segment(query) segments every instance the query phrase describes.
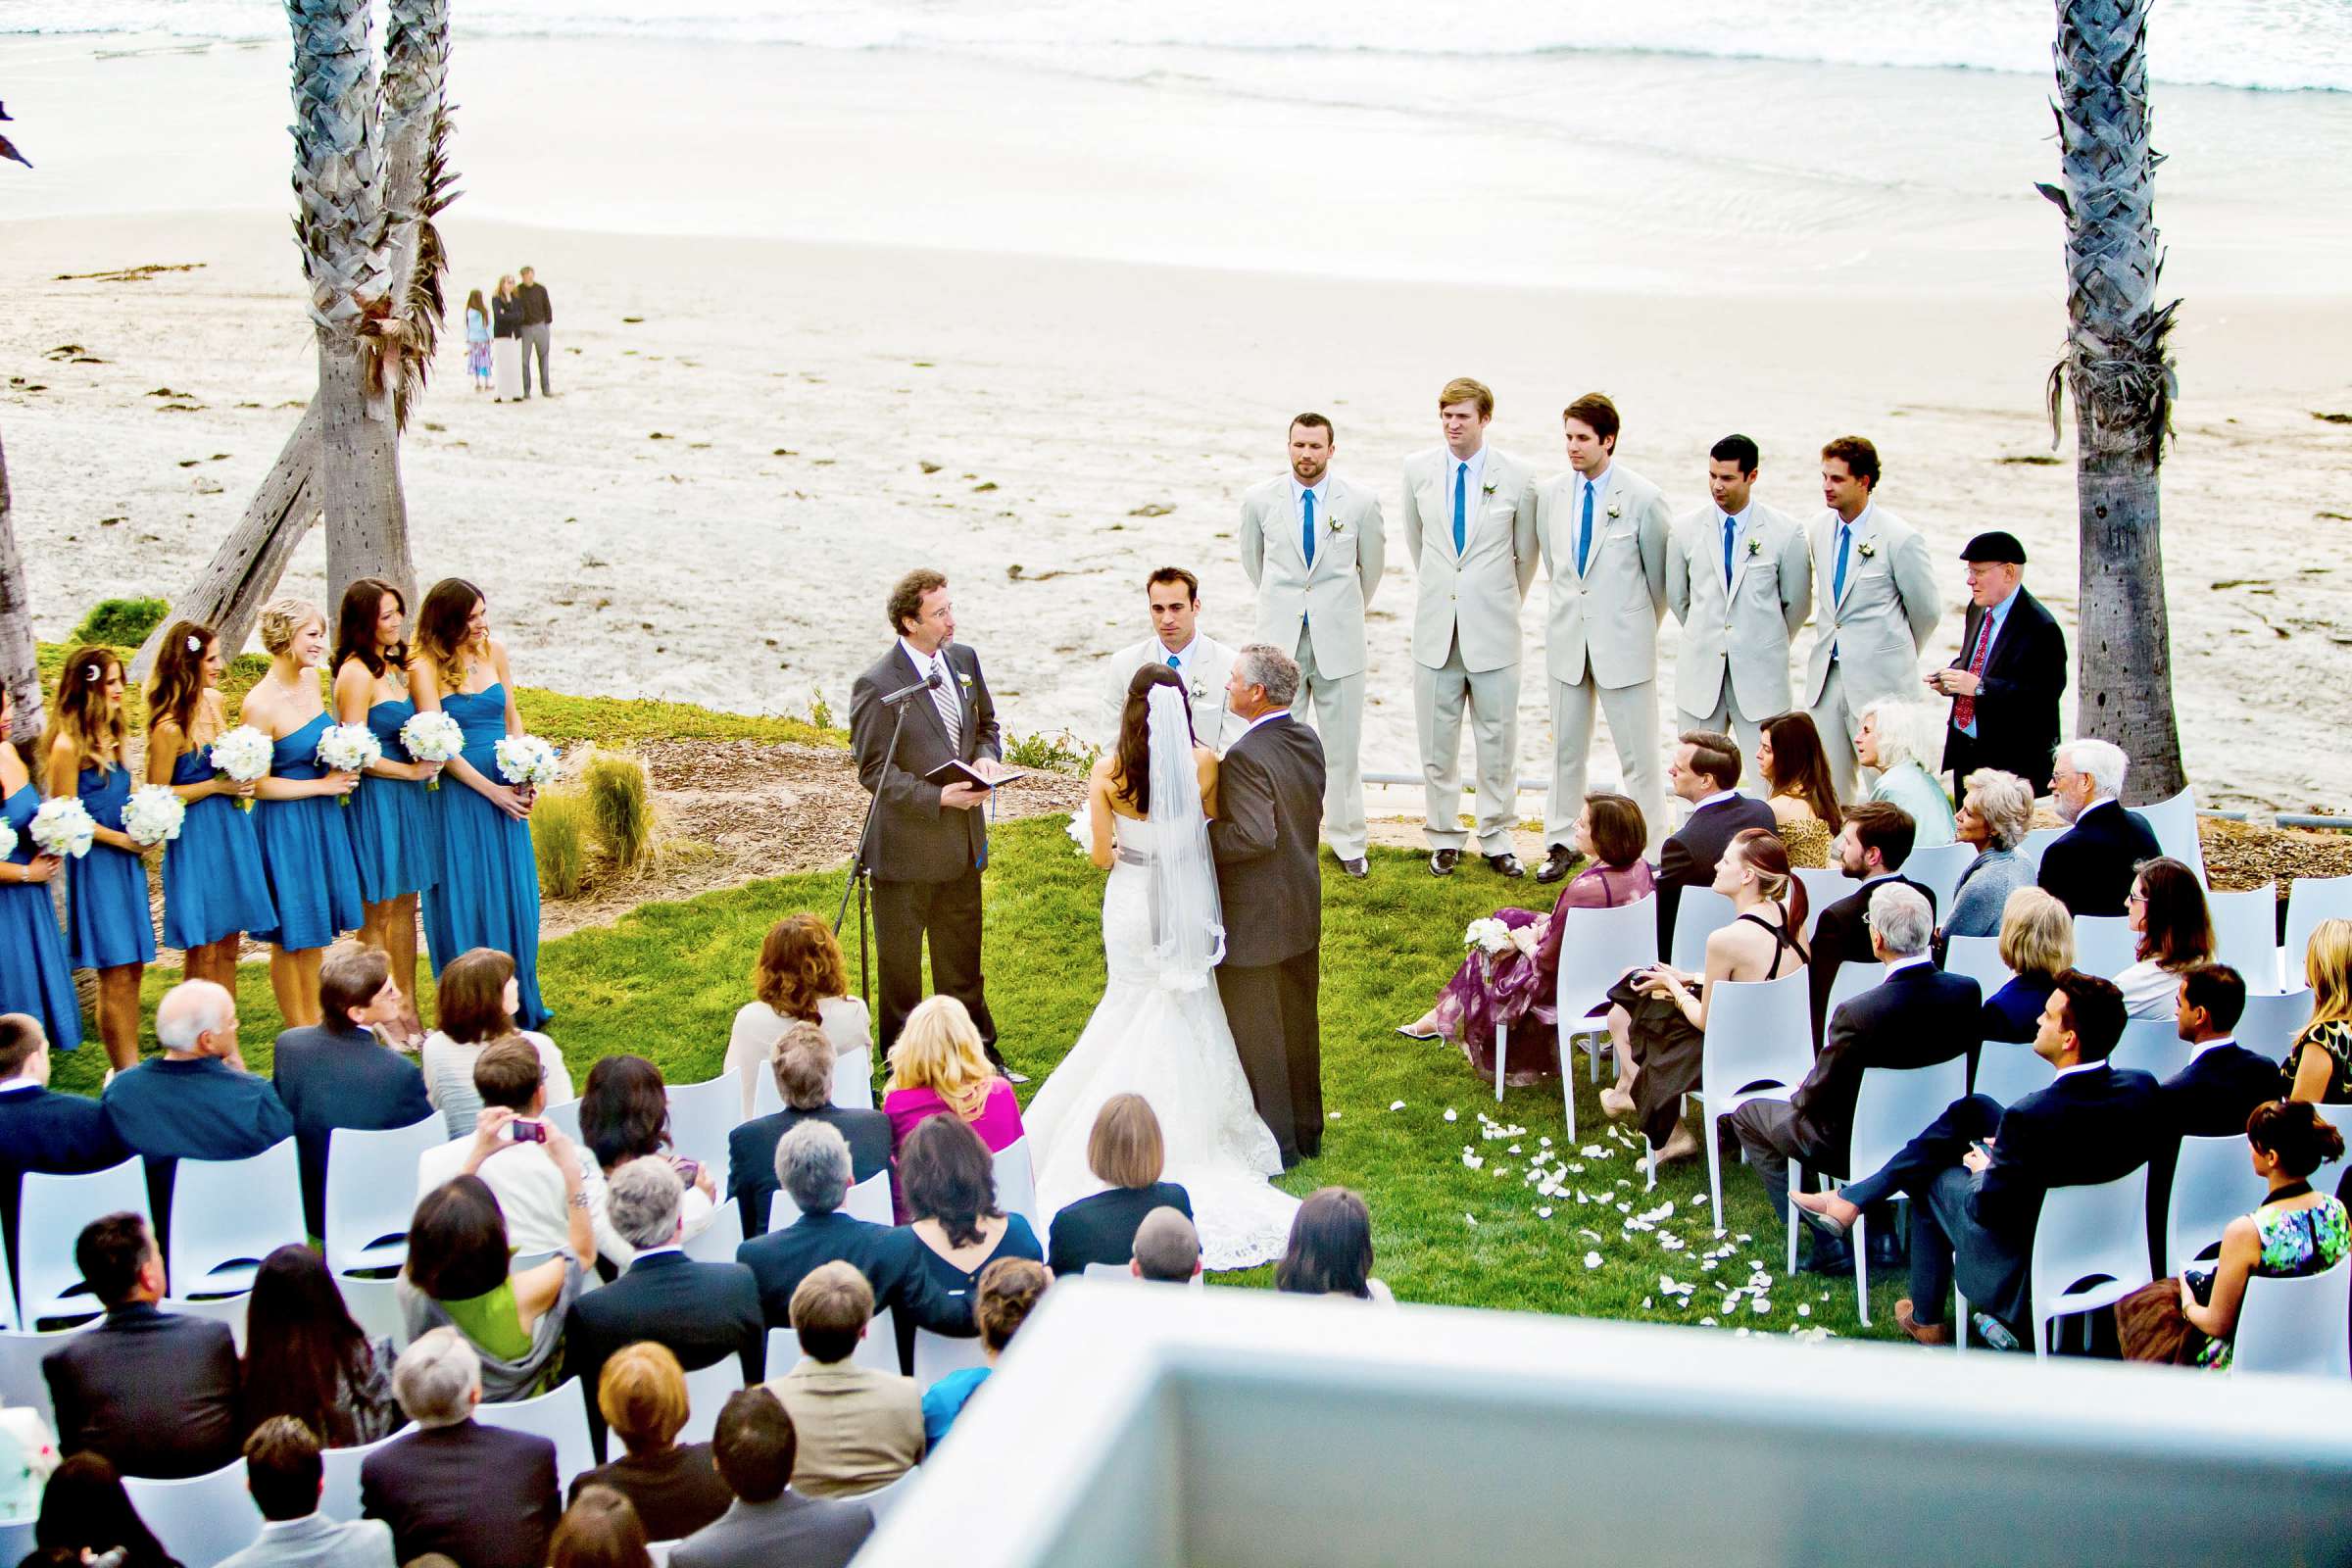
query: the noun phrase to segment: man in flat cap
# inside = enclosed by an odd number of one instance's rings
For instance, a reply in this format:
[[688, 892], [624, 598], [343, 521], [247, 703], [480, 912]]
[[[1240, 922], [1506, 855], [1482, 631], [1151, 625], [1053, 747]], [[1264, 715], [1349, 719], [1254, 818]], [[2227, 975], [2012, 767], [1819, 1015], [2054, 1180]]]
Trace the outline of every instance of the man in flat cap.
[[2044, 607], [2022, 585], [2026, 554], [2015, 535], [1993, 530], [1972, 538], [1962, 552], [1970, 600], [1960, 653], [1950, 665], [1925, 678], [1929, 688], [1953, 700], [1941, 761], [1952, 776], [1954, 799], [1962, 796], [1968, 774], [1983, 766], [2011, 772], [2028, 781], [2037, 796], [2048, 793], [2060, 728], [2059, 702], [2069, 678], [2065, 636]]

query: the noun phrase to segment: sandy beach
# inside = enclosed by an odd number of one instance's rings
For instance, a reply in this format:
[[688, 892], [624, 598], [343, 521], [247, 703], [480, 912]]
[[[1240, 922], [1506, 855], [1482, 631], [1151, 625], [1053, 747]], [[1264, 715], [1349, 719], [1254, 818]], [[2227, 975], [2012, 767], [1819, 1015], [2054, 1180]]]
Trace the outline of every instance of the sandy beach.
[[[1706, 445], [1740, 428], [1764, 446], [1763, 500], [1810, 515], [1820, 441], [1860, 430], [1886, 455], [1882, 502], [1920, 526], [1949, 569], [1936, 662], [1957, 645], [1961, 540], [1987, 526], [2017, 531], [2033, 556], [2028, 580], [2073, 633], [2075, 536], [2071, 427], [2052, 462], [2041, 383], [2064, 331], [2056, 219], [2024, 182], [2054, 172], [2038, 82], [1986, 75], [1930, 99], [1884, 151], [1892, 165], [1966, 168], [1938, 186], [1895, 173], [1837, 192], [1824, 150], [1725, 164], [1655, 136], [1561, 173], [1552, 132], [1482, 122], [1447, 143], [1392, 112], [914, 55], [462, 39], [453, 80], [466, 197], [448, 217], [453, 299], [529, 262], [555, 296], [558, 400], [500, 407], [470, 391], [453, 341], [402, 455], [419, 575], [474, 577], [524, 681], [765, 711], [846, 710], [850, 680], [882, 643], [888, 582], [918, 562], [942, 565], [1014, 731], [1092, 730], [1099, 658], [1145, 634], [1141, 578], [1163, 562], [1200, 572], [1209, 631], [1243, 641], [1250, 598], [1231, 540], [1241, 493], [1279, 468], [1287, 416], [1316, 407], [1339, 422], [1339, 467], [1389, 507], [1390, 571], [1375, 605], [1365, 766], [1412, 769], [1408, 578], [1396, 516], [1401, 458], [1435, 441], [1435, 388], [1471, 372], [1497, 390], [1494, 445], [1559, 470], [1558, 408], [1582, 390], [1607, 389], [1627, 418], [1618, 459], [1661, 484], [1679, 512], [1701, 503]], [[99, 596], [173, 592], [211, 552], [275, 456], [316, 377], [286, 211], [283, 45], [104, 56], [91, 39], [0, 39], [0, 75], [38, 177], [0, 179], [0, 423], [42, 636], [60, 638]], [[2167, 577], [2184, 744], [2203, 800], [2261, 811], [2352, 808], [2334, 754], [2352, 660], [2352, 326], [2340, 167], [2231, 167], [2234, 134], [2327, 142], [2352, 122], [2343, 104], [2180, 88], [2159, 202], [2182, 313], [2178, 442], [2164, 469]], [[1551, 745], [1539, 681], [1528, 681], [1522, 771], [1539, 772]], [[1773, 66], [1781, 78], [1896, 94], [1861, 68]], [[1930, 144], [2010, 122], [2014, 142], [1984, 156]], [[322, 549], [312, 540], [285, 586], [321, 594]], [[1544, 583], [1529, 598], [1527, 659], [1539, 662]], [[1711, 212], [1737, 236], [1736, 259], [1709, 254]], [[1675, 67], [1701, 83], [1740, 77], [1724, 61]], [[1462, 258], [1474, 231], [1496, 259]]]

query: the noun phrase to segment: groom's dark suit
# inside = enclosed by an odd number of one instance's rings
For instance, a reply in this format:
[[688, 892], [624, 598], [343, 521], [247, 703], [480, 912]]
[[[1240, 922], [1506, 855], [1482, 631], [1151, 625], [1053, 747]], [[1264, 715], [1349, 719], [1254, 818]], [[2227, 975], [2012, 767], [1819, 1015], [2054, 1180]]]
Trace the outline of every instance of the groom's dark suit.
[[1223, 757], [1217, 780], [1217, 815], [1209, 827], [1227, 937], [1227, 956], [1217, 970], [1219, 990], [1259, 1114], [1275, 1137], [1286, 1167], [1318, 1153], [1323, 1121], [1317, 1008], [1320, 919], [1320, 870], [1316, 857], [1325, 785], [1325, 758], [1315, 732], [1280, 712], [1250, 729]]
[[885, 1051], [894, 1043], [907, 1014], [923, 999], [922, 949], [928, 934], [935, 990], [962, 1001], [994, 1058], [997, 1032], [984, 996], [981, 960], [982, 895], [980, 867], [986, 857], [986, 808], [962, 809], [941, 806], [942, 789], [921, 776], [950, 760], [1001, 759], [998, 723], [975, 652], [951, 642], [942, 653], [956, 678], [960, 736], [954, 748], [934, 697], [928, 691], [909, 699], [895, 756], [888, 755], [896, 713], [879, 699], [922, 678], [902, 645], [895, 645], [855, 680], [851, 704], [852, 743], [861, 785], [877, 799], [872, 866], [874, 918], [881, 1003], [880, 1043]]

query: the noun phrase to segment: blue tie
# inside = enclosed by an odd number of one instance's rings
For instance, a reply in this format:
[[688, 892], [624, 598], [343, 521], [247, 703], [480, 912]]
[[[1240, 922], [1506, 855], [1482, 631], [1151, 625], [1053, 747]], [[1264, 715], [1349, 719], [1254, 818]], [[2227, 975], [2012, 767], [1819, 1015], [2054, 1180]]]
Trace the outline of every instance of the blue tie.
[[1179, 655], [1172, 653], [1167, 655], [1166, 660], [1167, 665], [1171, 667], [1178, 667], [1180, 664], [1180, 659]]
[[1838, 552], [1834, 575], [1833, 602], [1840, 600], [1847, 575], [1850, 539], [1850, 524], [1841, 521], [1838, 530]]
[[1465, 490], [1467, 470], [1467, 463], [1457, 464], [1453, 495], [1452, 534], [1454, 550], [1457, 558], [1464, 552], [1466, 537]]
[[1737, 526], [1736, 519], [1728, 515], [1723, 520], [1723, 560], [1725, 586], [1728, 594], [1732, 582], [1734, 542]]
[[1311, 489], [1301, 491], [1302, 516], [1301, 548], [1305, 563], [1310, 568], [1313, 564], [1315, 551], [1314, 496]]
[[1579, 576], [1584, 575], [1588, 564], [1592, 528], [1592, 514], [1594, 487], [1590, 481], [1585, 481], [1584, 488], [1577, 556]]

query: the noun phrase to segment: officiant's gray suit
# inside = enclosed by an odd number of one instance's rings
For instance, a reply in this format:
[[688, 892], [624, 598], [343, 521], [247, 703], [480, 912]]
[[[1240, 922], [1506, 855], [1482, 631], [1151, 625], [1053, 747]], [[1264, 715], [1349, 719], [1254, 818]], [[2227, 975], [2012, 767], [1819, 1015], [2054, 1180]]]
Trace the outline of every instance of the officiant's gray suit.
[[[1678, 519], [1667, 563], [1667, 600], [1682, 628], [1676, 659], [1677, 730], [1700, 729], [1735, 735], [1744, 757], [1752, 757], [1759, 743], [1761, 721], [1791, 708], [1790, 655], [1794, 637], [1812, 608], [1812, 579], [1805, 532], [1794, 519], [1752, 499], [1740, 514], [1730, 519], [1713, 504], [1700, 506]], [[1723, 533], [1727, 519], [1734, 525], [1727, 584]]]
[[1832, 509], [1819, 514], [1808, 526], [1817, 607], [1815, 635], [1808, 659], [1806, 700], [1828, 756], [1840, 800], [1854, 798], [1857, 764], [1853, 745], [1864, 710], [1881, 699], [1926, 700], [1918, 670], [1919, 650], [1933, 632], [1942, 611], [1935, 570], [1924, 538], [1898, 515], [1874, 501], [1846, 526]]

